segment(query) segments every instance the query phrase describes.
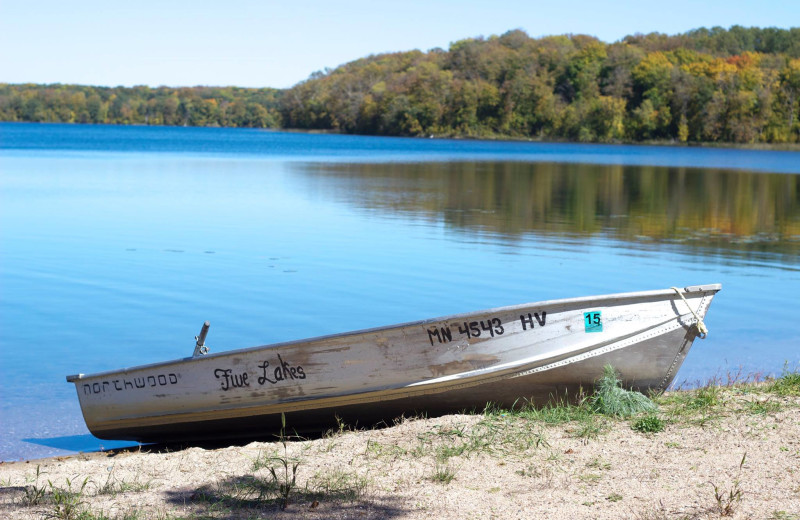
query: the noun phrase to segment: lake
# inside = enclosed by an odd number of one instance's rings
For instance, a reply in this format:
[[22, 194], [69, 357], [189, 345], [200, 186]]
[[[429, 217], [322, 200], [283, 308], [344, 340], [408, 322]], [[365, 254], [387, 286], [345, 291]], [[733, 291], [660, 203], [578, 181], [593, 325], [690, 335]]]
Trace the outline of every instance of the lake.
[[237, 129], [92, 126], [0, 123], [0, 460], [26, 459], [127, 445], [93, 439], [84, 426], [73, 385], [65, 383], [65, 374], [89, 373], [190, 356], [202, 321], [212, 322], [207, 342], [213, 352], [546, 299], [722, 282], [706, 321], [711, 334], [695, 343], [675, 382], [694, 384], [730, 374], [776, 374], [800, 367], [800, 153], [698, 148], [386, 138], [309, 134]]

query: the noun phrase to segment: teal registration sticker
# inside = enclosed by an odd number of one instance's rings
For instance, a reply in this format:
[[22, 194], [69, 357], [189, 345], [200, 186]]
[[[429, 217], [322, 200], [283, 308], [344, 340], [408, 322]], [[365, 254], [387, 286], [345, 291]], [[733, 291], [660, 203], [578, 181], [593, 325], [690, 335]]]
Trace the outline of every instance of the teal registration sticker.
[[602, 323], [601, 311], [593, 311], [589, 312], [584, 312], [585, 333], [602, 332], [603, 328]]

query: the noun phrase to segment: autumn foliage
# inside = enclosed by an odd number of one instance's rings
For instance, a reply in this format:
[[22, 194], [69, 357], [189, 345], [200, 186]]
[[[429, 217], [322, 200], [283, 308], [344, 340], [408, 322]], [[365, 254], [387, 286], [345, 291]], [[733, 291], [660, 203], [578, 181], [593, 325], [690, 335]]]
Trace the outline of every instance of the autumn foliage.
[[66, 85], [0, 85], [0, 120], [210, 126], [275, 127], [325, 130], [372, 135], [502, 137], [591, 142], [671, 141], [675, 142], [800, 143], [800, 28], [732, 28], [699, 29], [678, 35], [651, 34], [630, 36], [609, 45], [585, 34], [532, 38], [519, 29], [487, 38], [472, 38], [452, 43], [448, 50], [411, 51], [370, 56], [315, 75], [287, 90], [222, 87], [167, 88], [109, 88]]
[[344, 132], [387, 135], [500, 136], [594, 142], [654, 140], [751, 143], [762, 142], [779, 143], [800, 141], [798, 110], [800, 106], [800, 29], [783, 30], [734, 27], [730, 29], [702, 29], [675, 36], [656, 34], [631, 36], [610, 45], [585, 35], [554, 36], [535, 39], [518, 30], [487, 38], [468, 39], [453, 43], [447, 51], [437, 49], [371, 56], [316, 75], [285, 92], [280, 109], [285, 127], [332, 129]]

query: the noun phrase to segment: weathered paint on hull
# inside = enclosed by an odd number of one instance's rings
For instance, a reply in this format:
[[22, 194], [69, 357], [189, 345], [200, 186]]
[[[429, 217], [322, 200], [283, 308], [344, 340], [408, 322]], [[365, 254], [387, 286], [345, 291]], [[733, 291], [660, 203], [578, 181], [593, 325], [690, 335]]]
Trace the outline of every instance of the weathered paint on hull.
[[[526, 399], [541, 404], [553, 396], [574, 395], [579, 387], [589, 388], [609, 363], [617, 368], [628, 386], [643, 390], [664, 388], [670, 384], [697, 334], [696, 321], [686, 304], [673, 291], [653, 291], [536, 303], [285, 344], [241, 350], [72, 379], [76, 385], [85, 419], [92, 434], [102, 438], [159, 442], [257, 436], [280, 427], [280, 413], [285, 411], [289, 427], [299, 430], [322, 430], [334, 423], [336, 418], [366, 426], [409, 413], [437, 414], [484, 407], [487, 401], [509, 407]], [[719, 285], [688, 288], [684, 294], [690, 306], [702, 319]], [[599, 324], [591, 323], [597, 313]]]

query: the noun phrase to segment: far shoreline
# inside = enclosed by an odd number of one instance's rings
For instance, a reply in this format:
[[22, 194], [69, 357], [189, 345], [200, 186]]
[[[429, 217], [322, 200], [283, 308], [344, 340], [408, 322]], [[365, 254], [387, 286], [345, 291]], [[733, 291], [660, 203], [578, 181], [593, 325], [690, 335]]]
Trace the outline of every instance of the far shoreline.
[[626, 146], [650, 146], [668, 148], [706, 148], [740, 150], [800, 152], [800, 143], [744, 143], [691, 141], [683, 143], [675, 140], [655, 140], [633, 141], [620, 140], [610, 141], [578, 141], [558, 139], [547, 139], [525, 136], [512, 136], [500, 134], [479, 136], [464, 134], [436, 134], [411, 136], [376, 134], [347, 133], [332, 129], [312, 129], [269, 127], [251, 127], [208, 125], [203, 126], [183, 125], [156, 125], [136, 123], [123, 124], [115, 123], [93, 123], [50, 121], [14, 121], [0, 120], [0, 123], [31, 125], [59, 125], [125, 127], [156, 128], [180, 128], [239, 129], [311, 135], [331, 135], [422, 140], [434, 139], [443, 140], [487, 142], [523, 142], [527, 143]]

